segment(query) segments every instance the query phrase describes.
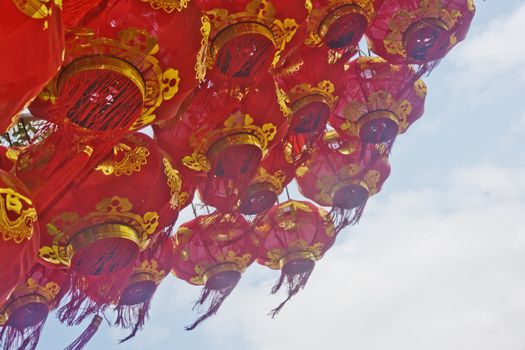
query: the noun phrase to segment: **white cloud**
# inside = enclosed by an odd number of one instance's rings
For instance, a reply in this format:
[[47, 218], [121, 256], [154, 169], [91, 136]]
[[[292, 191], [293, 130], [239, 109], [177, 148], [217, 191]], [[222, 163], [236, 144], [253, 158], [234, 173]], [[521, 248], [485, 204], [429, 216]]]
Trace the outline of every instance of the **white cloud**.
[[266, 296], [270, 282], [268, 274], [256, 269], [247, 273], [259, 274], [262, 281], [253, 285], [241, 285], [216, 319], [202, 326], [211, 343], [224, 344], [241, 338], [246, 345], [241, 349], [280, 350], [298, 349], [307, 350], [327, 349], [394, 350], [463, 350], [524, 349], [525, 335], [522, 330], [525, 325], [525, 226], [522, 216], [525, 212], [525, 169], [508, 169], [485, 165], [476, 168], [460, 170], [451, 174], [449, 189], [397, 192], [386, 198], [378, 197], [371, 202], [361, 225], [343, 234], [338, 245], [319, 263], [307, 288], [290, 303], [276, 320], [269, 320], [264, 314], [280, 300]]

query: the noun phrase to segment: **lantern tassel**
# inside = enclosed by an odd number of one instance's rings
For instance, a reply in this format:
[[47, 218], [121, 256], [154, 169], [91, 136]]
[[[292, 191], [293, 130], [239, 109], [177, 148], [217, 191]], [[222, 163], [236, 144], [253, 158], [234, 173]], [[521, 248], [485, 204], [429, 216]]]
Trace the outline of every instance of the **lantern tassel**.
[[146, 321], [149, 317], [149, 312], [151, 302], [151, 298], [142, 303], [134, 305], [120, 305], [116, 308], [117, 314], [117, 318], [114, 324], [124, 329], [132, 329], [132, 332], [126, 337], [118, 341], [122, 343], [134, 337], [135, 337], [136, 333], [144, 327]]
[[351, 225], [355, 225], [359, 223], [360, 218], [361, 218], [365, 208], [367, 201], [361, 204], [357, 207], [350, 210], [336, 207], [333, 207], [329, 214], [334, 225], [336, 234], [340, 232], [344, 228]]
[[224, 301], [231, 293], [237, 284], [238, 280], [236, 282], [229, 286], [225, 288], [216, 290], [207, 288], [205, 287], [202, 292], [200, 298], [194, 305], [193, 309], [198, 308], [200, 312], [200, 310], [207, 300], [210, 300], [208, 304], [207, 310], [192, 324], [185, 327], [185, 330], [192, 330], [196, 328], [199, 324], [217, 313], [220, 307]]
[[18, 329], [9, 325], [5, 325], [1, 328], [0, 333], [0, 343], [2, 347], [2, 350], [35, 350], [38, 344], [41, 333], [47, 317], [42, 320], [35, 325], [24, 329], [21, 331]]
[[312, 273], [313, 269], [309, 269], [302, 273], [289, 275], [282, 271], [280, 277], [278, 281], [271, 290], [271, 294], [276, 294], [281, 288], [286, 279], [288, 297], [279, 305], [279, 306], [272, 310], [269, 314], [273, 320], [290, 299], [298, 293], [302, 289], [304, 289]]
[[63, 350], [82, 350], [97, 332], [102, 322], [102, 317], [98, 315], [95, 315], [88, 326], [80, 336], [76, 339], [68, 346]]

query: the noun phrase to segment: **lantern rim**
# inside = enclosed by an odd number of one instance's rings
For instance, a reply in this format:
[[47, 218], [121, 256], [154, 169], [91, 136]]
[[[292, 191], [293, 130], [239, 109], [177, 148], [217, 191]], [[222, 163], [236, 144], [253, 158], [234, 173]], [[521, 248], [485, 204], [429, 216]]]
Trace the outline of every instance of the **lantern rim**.
[[29, 304], [36, 303], [40, 304], [45, 305], [49, 312], [49, 308], [48, 304], [49, 300], [44, 296], [39, 294], [30, 294], [28, 295], [24, 295], [20, 297], [15, 299], [8, 304], [3, 312], [3, 316], [6, 324], [8, 322], [10, 317], [18, 310], [22, 307]]
[[[395, 135], [398, 135], [400, 131], [400, 123], [399, 118], [397, 114], [389, 110], [383, 109], [372, 111], [362, 115], [357, 122], [357, 131], [359, 136], [362, 137], [362, 131], [366, 125], [374, 121], [380, 120], [382, 119], [392, 123], [392, 124], [396, 129]], [[381, 140], [378, 144], [384, 142], [389, 140]]]
[[290, 262], [300, 260], [306, 260], [315, 261], [316, 259], [315, 255], [312, 252], [308, 251], [296, 251], [285, 255], [279, 259], [279, 263], [280, 269], [282, 269]]
[[[321, 40], [325, 41], [325, 38], [331, 27], [335, 23], [344, 16], [354, 14], [358, 15], [364, 18], [367, 24], [371, 22], [366, 12], [361, 6], [354, 4], [346, 4], [336, 8], [331, 11], [324, 17], [319, 26], [318, 30], [318, 34]], [[333, 47], [338, 48], [346, 47], [348, 44], [341, 47]], [[366, 26], [362, 32], [366, 30]]]
[[[406, 53], [411, 59], [419, 61], [432, 61], [441, 58], [444, 52], [436, 52], [430, 57], [418, 57], [408, 50], [408, 44], [411, 38], [416, 32], [426, 28], [432, 28], [438, 31], [440, 35], [445, 35], [449, 36], [450, 29], [448, 24], [443, 20], [439, 18], [435, 17], [428, 17], [419, 20], [411, 24], [404, 32], [402, 37], [402, 41], [403, 47]], [[433, 44], [437, 44], [436, 42]]]
[[130, 226], [116, 223], [104, 223], [84, 229], [77, 233], [71, 238], [66, 246], [71, 246], [73, 250], [73, 253], [82, 249], [99, 240], [115, 238], [124, 239], [134, 243], [143, 250], [143, 248], [140, 243], [140, 238], [136, 230]]
[[262, 152], [263, 150], [263, 145], [258, 137], [249, 133], [236, 133], [221, 138], [211, 145], [210, 146], [207, 151], [207, 158], [211, 160], [218, 156], [222, 152], [230, 148], [238, 146], [247, 145], [254, 146]]

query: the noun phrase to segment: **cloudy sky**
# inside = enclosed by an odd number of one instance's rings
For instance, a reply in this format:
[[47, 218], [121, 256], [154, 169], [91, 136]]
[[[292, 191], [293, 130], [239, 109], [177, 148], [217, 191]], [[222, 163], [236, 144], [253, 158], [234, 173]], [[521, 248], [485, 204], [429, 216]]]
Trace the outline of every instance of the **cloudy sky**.
[[[125, 333], [103, 327], [87, 348], [132, 350], [155, 349], [303, 350], [334, 349], [383, 350], [525, 350], [525, 154], [525, 39], [525, 2], [517, 0], [495, 0], [484, 2], [477, 0], [478, 12], [467, 40], [453, 51], [427, 81], [429, 88], [426, 113], [396, 144], [391, 159], [393, 173], [382, 192], [370, 201], [360, 225], [342, 233], [337, 243], [318, 264], [306, 289], [291, 301], [275, 321], [267, 317], [267, 312], [281, 300], [282, 296], [268, 296], [277, 274], [256, 265], [249, 269], [218, 315], [190, 333], [182, 328], [194, 319], [190, 304], [198, 297], [199, 290], [171, 277], [164, 282], [154, 300], [149, 323], [138, 337], [122, 345], [116, 343]], [[41, 342], [40, 349], [58, 349], [78, 335], [81, 329], [67, 329], [50, 319]]]

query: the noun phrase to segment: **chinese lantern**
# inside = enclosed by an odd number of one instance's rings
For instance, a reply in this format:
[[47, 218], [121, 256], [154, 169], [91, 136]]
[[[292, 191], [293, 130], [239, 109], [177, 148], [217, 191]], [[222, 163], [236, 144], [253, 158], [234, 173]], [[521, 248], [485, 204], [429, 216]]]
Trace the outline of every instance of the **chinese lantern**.
[[280, 278], [272, 290], [272, 294], [277, 293], [285, 282], [286, 283], [288, 296], [279, 306], [272, 311], [273, 318], [291, 298], [304, 288], [314, 268], [315, 264], [333, 244], [336, 236], [334, 226], [326, 212], [309, 202], [291, 200], [274, 206], [258, 224], [256, 231], [260, 240], [260, 244], [257, 257], [259, 263], [272, 269], [281, 270]]
[[36, 261], [37, 252], [40, 241], [38, 226], [36, 222], [37, 217], [37, 213], [32, 200], [26, 187], [13, 175], [1, 169], [0, 170], [0, 281], [0, 303], [4, 300], [19, 281], [24, 278]]
[[301, 163], [308, 155], [315, 144], [322, 134], [332, 110], [335, 106], [339, 95], [342, 91], [345, 76], [342, 63], [332, 61], [327, 52], [318, 48], [310, 48], [303, 46], [288, 56], [280, 67], [273, 70], [273, 75], [277, 82], [278, 88], [279, 103], [284, 114], [290, 118], [290, 126], [284, 140], [291, 145], [292, 156], [297, 163]]
[[38, 264], [32, 268], [27, 277], [20, 281], [6, 302], [0, 306], [0, 340], [5, 350], [12, 349], [35, 349], [38, 343], [41, 332], [49, 312], [58, 307], [62, 293], [61, 289], [65, 288], [66, 274], [65, 270], [57, 269], [50, 269]]
[[292, 181], [295, 175], [295, 164], [291, 152], [291, 145], [280, 143], [269, 152], [267, 156], [262, 162], [254, 178], [249, 185], [241, 193], [239, 210], [242, 214], [249, 215], [259, 214], [270, 209], [275, 203], [278, 197], [283, 191], [286, 186]]
[[373, 52], [394, 64], [415, 64], [422, 65], [440, 60], [458, 43], [464, 40], [475, 12], [474, 0], [442, 0], [438, 1], [416, 0], [387, 0], [381, 8], [366, 34], [370, 48]]
[[60, 1], [1, 1], [0, 6], [0, 12], [2, 16], [2, 21], [0, 25], [0, 50], [2, 57], [0, 61], [0, 117], [0, 132], [4, 132], [16, 120], [16, 116], [42, 89], [55, 74], [61, 65], [64, 46], [64, 39]]
[[158, 286], [170, 271], [173, 265], [173, 244], [171, 238], [164, 238], [141, 253], [134, 265], [132, 273], [125, 288], [123, 290], [116, 308], [117, 314], [115, 325], [119, 326], [125, 329], [131, 329], [132, 333], [120, 342], [123, 342], [135, 336], [136, 332], [144, 326], [148, 313], [151, 301]]
[[340, 137], [334, 130], [326, 133], [323, 140], [315, 150], [310, 159], [297, 169], [296, 178], [301, 194], [320, 205], [333, 208], [330, 213], [336, 226], [337, 232], [347, 225], [357, 223], [360, 218], [369, 197], [379, 191], [390, 173], [390, 168], [386, 156], [381, 156], [374, 145], [363, 145], [357, 138], [349, 139]]
[[346, 135], [359, 137], [362, 142], [370, 144], [381, 144], [384, 153], [389, 153], [397, 135], [405, 132], [412, 123], [423, 115], [427, 88], [423, 81], [418, 79], [415, 72], [410, 67], [399, 65], [392, 65], [382, 59], [373, 57], [361, 57], [350, 63], [345, 74], [346, 82], [345, 91], [341, 94], [339, 102], [330, 120], [330, 124], [337, 130], [342, 137]]
[[217, 212], [212, 214], [198, 217], [180, 226], [174, 239], [174, 260], [173, 271], [175, 275], [191, 284], [204, 286], [200, 299], [194, 305], [200, 309], [206, 308], [194, 323], [185, 329], [192, 330], [200, 323], [216, 313], [224, 301], [234, 289], [241, 277], [242, 272], [254, 261], [256, 249], [248, 222], [239, 215], [222, 214]]
[[138, 255], [161, 230], [175, 221], [178, 215], [177, 196], [181, 188], [179, 175], [162, 156], [154, 141], [144, 134], [136, 133], [128, 136], [115, 145], [113, 151], [80, 181], [78, 185], [73, 186], [41, 217], [42, 241], [38, 256], [43, 263], [52, 267], [68, 267], [72, 288], [67, 302], [60, 310], [59, 319], [69, 325], [80, 322], [89, 314], [105, 308], [117, 299], [125, 286]]
[[196, 0], [197, 4], [202, 8], [205, 14], [203, 18], [207, 26], [207, 32], [208, 38], [206, 56], [206, 67], [210, 70], [207, 77], [213, 80], [222, 79], [230, 79], [236, 83], [255, 80], [260, 74], [269, 68], [272, 63], [276, 63], [287, 48], [287, 44], [291, 41], [300, 23], [304, 21], [307, 15], [307, 10], [303, 1], [292, 1], [244, 0], [227, 2], [212, 0]]
[[348, 48], [353, 49], [359, 42], [364, 34], [368, 26], [373, 20], [377, 11], [385, 0], [314, 0], [310, 2], [311, 10], [307, 20], [307, 36], [305, 41], [305, 45], [318, 47], [324, 44], [328, 49], [337, 50]]

